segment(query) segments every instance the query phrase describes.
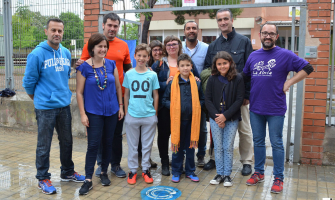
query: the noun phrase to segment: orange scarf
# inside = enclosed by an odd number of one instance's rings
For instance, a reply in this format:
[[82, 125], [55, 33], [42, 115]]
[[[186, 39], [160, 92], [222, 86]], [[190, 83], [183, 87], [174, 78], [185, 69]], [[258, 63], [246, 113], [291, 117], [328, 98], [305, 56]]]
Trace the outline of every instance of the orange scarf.
[[[180, 136], [181, 114], [181, 104], [180, 93], [179, 78], [180, 72], [178, 71], [174, 77], [171, 86], [170, 112], [171, 124], [171, 150], [176, 153], [180, 145]], [[190, 148], [198, 148], [198, 143], [200, 131], [201, 108], [200, 103], [197, 84], [194, 76], [191, 71], [189, 77], [190, 80], [192, 100], [192, 114], [191, 133], [191, 137]]]

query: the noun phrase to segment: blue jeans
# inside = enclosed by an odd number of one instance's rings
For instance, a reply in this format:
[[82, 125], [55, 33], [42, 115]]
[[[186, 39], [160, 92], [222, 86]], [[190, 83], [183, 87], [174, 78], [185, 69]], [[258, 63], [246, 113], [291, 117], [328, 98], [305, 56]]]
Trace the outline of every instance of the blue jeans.
[[284, 149], [282, 135], [284, 120], [284, 116], [280, 116], [260, 115], [250, 111], [250, 121], [253, 134], [254, 149], [255, 165], [255, 171], [264, 174], [264, 167], [266, 159], [266, 148], [265, 144], [266, 130], [266, 123], [268, 123], [269, 131], [269, 135], [272, 148], [274, 167], [274, 174], [275, 178], [279, 178], [283, 180], [285, 175], [283, 174], [284, 168]]
[[190, 144], [191, 130], [191, 125], [192, 121], [190, 120], [183, 120], [181, 121], [180, 130], [180, 146], [177, 153], [172, 153], [172, 165], [171, 163], [172, 170], [172, 174], [176, 176], [180, 176], [182, 173], [183, 169], [184, 151], [186, 151], [185, 173], [186, 177], [192, 174], [195, 170], [195, 164], [194, 159], [195, 149], [193, 148], [189, 148]]
[[206, 117], [206, 113], [203, 111], [201, 111], [201, 117], [200, 132], [199, 139], [198, 150], [197, 157], [201, 156], [205, 156], [206, 151], [207, 137], [207, 128]]
[[226, 176], [230, 176], [230, 175], [232, 171], [233, 161], [234, 145], [234, 141], [236, 134], [238, 126], [239, 120], [231, 121], [227, 121], [225, 122], [225, 126], [224, 128], [220, 128], [216, 122], [211, 117], [210, 119], [210, 123], [213, 141], [214, 141], [215, 162], [216, 166], [217, 174]]
[[[113, 138], [113, 141], [111, 153], [111, 157], [110, 162], [112, 167], [120, 165], [122, 156], [122, 148], [123, 150], [122, 141], [122, 134], [124, 118], [121, 119], [123, 120], [117, 120], [116, 126]], [[97, 165], [101, 166], [102, 162], [102, 146], [103, 146], [102, 144], [99, 148], [97, 156]]]
[[50, 162], [49, 160], [50, 154], [50, 150], [54, 129], [55, 127], [58, 134], [60, 153], [61, 170], [61, 174], [68, 175], [73, 175], [74, 171], [74, 164], [72, 160], [72, 149], [73, 145], [71, 123], [72, 118], [71, 116], [70, 105], [65, 107], [60, 108], [45, 110], [39, 109], [35, 109], [37, 123], [38, 129], [38, 137], [36, 153], [36, 163], [37, 173], [36, 178], [40, 180], [50, 179], [51, 175], [48, 171], [50, 166]]
[[92, 175], [94, 171], [94, 166], [96, 161], [98, 150], [102, 143], [102, 156], [101, 171], [107, 174], [107, 169], [111, 158], [111, 154], [113, 142], [113, 138], [118, 118], [118, 113], [111, 116], [105, 116], [92, 114], [86, 112], [89, 122], [89, 127], [87, 127], [87, 139], [88, 143], [87, 147], [85, 167], [86, 179], [92, 179]]

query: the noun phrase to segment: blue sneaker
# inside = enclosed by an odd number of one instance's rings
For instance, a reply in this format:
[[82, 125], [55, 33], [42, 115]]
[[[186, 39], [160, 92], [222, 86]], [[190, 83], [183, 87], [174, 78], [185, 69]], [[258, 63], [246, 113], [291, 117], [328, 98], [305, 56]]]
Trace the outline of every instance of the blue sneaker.
[[199, 178], [197, 177], [198, 176], [193, 173], [190, 175], [186, 177], [189, 178], [194, 182], [199, 182]]
[[95, 172], [95, 176], [98, 177], [100, 177], [101, 173], [101, 166], [98, 166], [98, 167]]
[[111, 172], [117, 176], [118, 178], [122, 178], [126, 177], [126, 173], [125, 172], [119, 165], [112, 167]]
[[173, 175], [172, 178], [172, 182], [176, 183], [180, 182], [180, 175], [178, 176]]
[[74, 174], [69, 176], [62, 174], [61, 175], [61, 181], [70, 182], [68, 181], [80, 182], [84, 182], [85, 178], [85, 176], [81, 175], [76, 172], [74, 172]]
[[44, 194], [55, 194], [56, 192], [56, 190], [54, 186], [52, 185], [50, 180], [49, 179], [45, 179], [41, 181], [39, 181], [38, 186], [39, 190], [40, 188]]

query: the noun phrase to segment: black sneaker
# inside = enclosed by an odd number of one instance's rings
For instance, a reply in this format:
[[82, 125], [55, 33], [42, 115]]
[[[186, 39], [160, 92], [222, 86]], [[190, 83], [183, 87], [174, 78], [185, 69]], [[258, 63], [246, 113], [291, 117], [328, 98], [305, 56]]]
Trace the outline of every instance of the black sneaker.
[[230, 177], [231, 176], [225, 176], [224, 179], [224, 183], [222, 184], [226, 187], [230, 187], [233, 186], [233, 183]]
[[206, 170], [211, 170], [215, 168], [216, 167], [215, 164], [215, 160], [210, 159], [208, 162], [208, 163], [205, 164], [203, 169]]
[[108, 174], [106, 173], [101, 173], [100, 178], [101, 184], [104, 186], [108, 186], [112, 183], [111, 182], [108, 177]]
[[198, 167], [204, 167], [206, 163], [205, 162], [205, 156], [198, 156]]
[[223, 182], [224, 181], [224, 177], [218, 174], [213, 178], [214, 179], [210, 181], [210, 184], [217, 185]]
[[241, 172], [243, 176], [247, 176], [251, 174], [252, 172], [251, 165], [249, 164], [243, 164], [243, 168]]
[[83, 185], [81, 187], [79, 191], [79, 194], [82, 195], [87, 195], [88, 193], [93, 187], [92, 181], [85, 180]]

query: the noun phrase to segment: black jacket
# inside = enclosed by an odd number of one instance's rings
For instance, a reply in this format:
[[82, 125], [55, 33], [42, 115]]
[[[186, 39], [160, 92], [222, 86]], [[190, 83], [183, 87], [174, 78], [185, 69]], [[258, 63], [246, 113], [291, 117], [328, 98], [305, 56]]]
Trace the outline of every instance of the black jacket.
[[[227, 35], [227, 39], [223, 38], [222, 33], [219, 38], [218, 38], [209, 45], [205, 60], [204, 69], [211, 67], [212, 67], [212, 64], [214, 56], [220, 51], [225, 51], [229, 53], [232, 57], [236, 65], [237, 70], [239, 73], [243, 72], [243, 69], [247, 60], [249, 56], [252, 52], [253, 51], [251, 42], [250, 41], [247, 37], [240, 34], [236, 33], [234, 28], [233, 27], [233, 31]], [[250, 84], [246, 84], [245, 93], [245, 99], [249, 99], [250, 93]]]
[[[240, 107], [242, 106], [244, 98], [244, 83], [243, 78], [241, 74], [237, 74], [237, 76], [226, 85], [225, 89], [226, 105], [226, 109], [223, 113], [227, 121], [241, 119], [241, 114]], [[222, 92], [224, 84], [220, 82], [217, 75], [212, 75], [208, 80], [206, 89], [205, 100], [205, 104], [210, 118], [214, 119], [216, 118], [216, 114], [220, 114], [220, 105], [222, 97]]]
[[[186, 82], [179, 77], [180, 94], [181, 106], [181, 120], [191, 120], [192, 118], [192, 99], [190, 82], [189, 80]], [[162, 101], [163, 105], [169, 109], [170, 109], [170, 99], [171, 87], [172, 81], [170, 81], [166, 88]], [[202, 91], [201, 84], [200, 82], [196, 82], [197, 84], [199, 96], [199, 97], [201, 108], [204, 104], [205, 98], [203, 93]]]

